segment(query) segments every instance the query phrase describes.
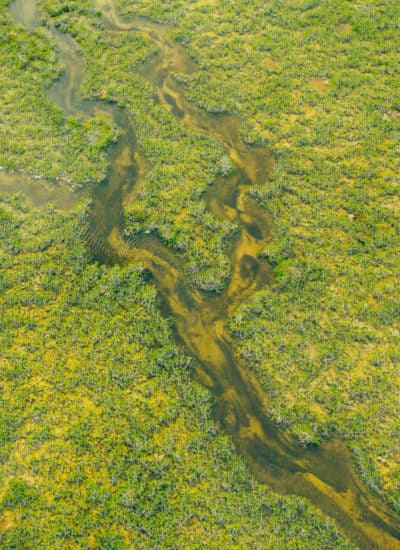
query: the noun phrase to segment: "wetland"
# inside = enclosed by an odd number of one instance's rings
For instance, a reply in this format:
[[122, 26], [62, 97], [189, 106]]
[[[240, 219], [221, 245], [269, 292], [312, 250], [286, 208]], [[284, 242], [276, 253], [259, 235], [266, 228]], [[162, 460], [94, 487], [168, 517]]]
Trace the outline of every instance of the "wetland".
[[[185, 49], [170, 38], [170, 26], [142, 18], [121, 19], [112, 1], [96, 0], [95, 6], [101, 13], [106, 33], [138, 33], [155, 47], [156, 52], [138, 67], [139, 72], [155, 89], [155, 102], [192, 131], [210, 137], [220, 145], [230, 162], [225, 174], [219, 173], [203, 194], [206, 206], [218, 222], [229, 224], [227, 247], [229, 261], [221, 284], [215, 288], [200, 287], [189, 280], [186, 270], [187, 259], [153, 230], [128, 231], [126, 213], [140, 194], [148, 167], [141, 153], [134, 127], [124, 107], [106, 101], [82, 99], [80, 88], [85, 65], [72, 38], [57, 30], [52, 31], [64, 73], [49, 90], [48, 96], [65, 114], [83, 118], [90, 116], [109, 117], [117, 131], [116, 143], [109, 145], [107, 177], [88, 191], [90, 203], [83, 235], [95, 260], [101, 264], [129, 269], [130, 265], [141, 265], [148, 284], [155, 287], [159, 296], [159, 307], [175, 328], [177, 341], [194, 360], [195, 378], [214, 395], [214, 416], [234, 442], [238, 453], [244, 457], [252, 474], [258, 482], [265, 483], [278, 493], [302, 495], [328, 516], [334, 518], [347, 537], [361, 548], [400, 548], [398, 515], [362, 482], [353, 464], [351, 454], [338, 438], [304, 448], [297, 445], [266, 416], [264, 395], [256, 379], [239, 356], [235, 339], [228, 327], [229, 320], [241, 304], [274, 281], [274, 271], [263, 254], [270, 241], [273, 221], [267, 211], [249, 192], [251, 186], [262, 184], [273, 169], [274, 159], [266, 146], [246, 145], [240, 130], [241, 124], [238, 116], [208, 113], [188, 100], [184, 89], [173, 74], [193, 72], [194, 62]], [[11, 13], [22, 24], [32, 28], [37, 24], [35, 2], [17, 1], [12, 5]], [[42, 201], [32, 184], [19, 185], [28, 177], [15, 176], [15, 190], [31, 189], [26, 194], [36, 206]], [[13, 189], [12, 175], [0, 176], [0, 185], [8, 191]], [[70, 208], [70, 198], [57, 193], [56, 205]], [[54, 202], [55, 192], [51, 187], [46, 200]]]

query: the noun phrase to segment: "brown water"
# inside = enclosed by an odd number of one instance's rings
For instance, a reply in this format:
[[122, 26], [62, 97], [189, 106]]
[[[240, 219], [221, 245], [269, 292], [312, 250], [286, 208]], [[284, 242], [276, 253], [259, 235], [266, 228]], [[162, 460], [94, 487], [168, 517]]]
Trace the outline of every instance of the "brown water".
[[[95, 5], [103, 11], [107, 27], [111, 31], [124, 32], [135, 29], [154, 42], [160, 52], [141, 71], [156, 87], [160, 103], [181, 119], [182, 123], [213, 136], [223, 145], [238, 169], [232, 177], [219, 179], [211, 188], [207, 198], [209, 207], [218, 218], [236, 222], [240, 229], [238, 237], [232, 241], [231, 259], [232, 271], [231, 279], [222, 295], [207, 295], [186, 284], [183, 275], [183, 260], [178, 254], [163, 246], [156, 237], [143, 235], [134, 244], [126, 242], [123, 236], [123, 204], [135, 198], [135, 192], [145, 172], [145, 164], [135, 146], [134, 136], [126, 121], [128, 117], [118, 108], [79, 100], [79, 80], [83, 69], [70, 38], [54, 33], [66, 74], [51, 90], [50, 95], [64, 111], [84, 116], [101, 108], [111, 114], [121, 131], [120, 139], [110, 152], [110, 171], [107, 179], [93, 191], [91, 214], [86, 236], [94, 254], [101, 262], [116, 263], [142, 262], [162, 298], [162, 308], [172, 319], [176, 327], [178, 339], [196, 359], [196, 375], [214, 394], [216, 399], [215, 414], [232, 438], [238, 451], [245, 457], [254, 476], [280, 493], [295, 493], [306, 497], [325, 513], [335, 518], [345, 533], [362, 548], [400, 548], [400, 530], [396, 514], [370, 492], [359, 480], [346, 447], [335, 439], [316, 448], [305, 449], [295, 446], [265, 417], [262, 396], [255, 382], [235, 355], [235, 345], [226, 328], [227, 317], [246, 297], [267, 284], [273, 278], [269, 266], [257, 257], [268, 240], [270, 221], [266, 213], [246, 192], [248, 184], [264, 178], [272, 163], [269, 153], [262, 148], [248, 148], [240, 138], [239, 122], [236, 118], [208, 115], [188, 102], [170, 73], [190, 71], [192, 62], [183, 49], [168, 38], [168, 27], [140, 19], [124, 22], [119, 19], [111, 0], [95, 0]], [[32, 0], [14, 3], [12, 10], [16, 18], [24, 24], [33, 25], [35, 20]]]

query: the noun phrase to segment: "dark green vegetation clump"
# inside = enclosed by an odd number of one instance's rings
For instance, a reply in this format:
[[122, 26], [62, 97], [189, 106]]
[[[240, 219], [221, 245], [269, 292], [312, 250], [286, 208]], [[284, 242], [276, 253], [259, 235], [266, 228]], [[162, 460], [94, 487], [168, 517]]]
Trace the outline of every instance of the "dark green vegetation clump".
[[0, 310], [0, 371], [2, 388], [0, 426], [0, 545], [3, 550], [43, 548], [100, 549], [157, 548], [294, 548], [350, 548], [334, 527], [301, 499], [275, 496], [268, 488], [255, 484], [229, 441], [210, 418], [211, 401], [209, 393], [191, 380], [189, 361], [173, 342], [169, 325], [158, 313], [155, 290], [143, 279], [139, 268], [102, 267], [92, 262], [79, 236], [84, 209], [66, 215], [51, 208], [41, 212], [29, 210], [19, 198], [0, 201]]
[[186, 87], [187, 96], [207, 111], [237, 113], [243, 119], [242, 134], [247, 143], [268, 145], [273, 151], [277, 163], [272, 178], [251, 191], [274, 217], [272, 240], [264, 254], [275, 269], [276, 282], [248, 303], [232, 318], [231, 331], [241, 339], [240, 351], [244, 362], [256, 375], [265, 392], [267, 413], [305, 445], [338, 434], [348, 441], [364, 480], [400, 511], [400, 470], [399, 457], [400, 411], [399, 278], [399, 181], [400, 90], [398, 72], [399, 2], [391, 0], [375, 2], [369, 0], [316, 2], [307, 0], [279, 1], [186, 1], [166, 2], [119, 0], [123, 14], [139, 14], [174, 23], [173, 36], [187, 47], [197, 64], [196, 72], [178, 78]]

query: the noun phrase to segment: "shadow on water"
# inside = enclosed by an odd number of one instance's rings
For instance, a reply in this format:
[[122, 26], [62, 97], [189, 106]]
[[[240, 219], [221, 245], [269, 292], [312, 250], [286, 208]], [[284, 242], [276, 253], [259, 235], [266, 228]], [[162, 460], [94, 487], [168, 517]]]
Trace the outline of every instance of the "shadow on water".
[[[263, 180], [273, 164], [270, 155], [264, 148], [246, 146], [241, 138], [239, 121], [233, 117], [207, 114], [188, 102], [172, 74], [191, 71], [193, 63], [183, 48], [169, 40], [169, 27], [138, 18], [128, 22], [121, 21], [111, 0], [95, 0], [94, 5], [103, 12], [106, 29], [120, 32], [137, 30], [157, 45], [158, 53], [140, 70], [156, 87], [160, 103], [189, 127], [215, 137], [224, 147], [236, 167], [235, 173], [227, 177], [220, 177], [210, 189], [207, 198], [209, 208], [218, 219], [236, 222], [240, 230], [231, 245], [231, 280], [221, 295], [205, 294], [187, 285], [182, 277], [183, 263], [180, 255], [165, 247], [155, 235], [142, 235], [129, 244], [123, 237], [123, 205], [127, 197], [134, 198], [135, 188], [143, 176], [145, 165], [135, 149], [135, 137], [127, 122], [128, 117], [118, 107], [98, 102], [83, 101], [79, 96], [79, 80], [84, 69], [70, 38], [54, 32], [61, 60], [65, 67], [65, 74], [53, 87], [49, 94], [64, 112], [82, 115], [95, 113], [99, 108], [113, 118], [120, 130], [119, 141], [110, 149], [110, 167], [107, 179], [94, 189], [86, 237], [96, 259], [111, 264], [143, 263], [144, 275], [158, 288], [163, 312], [174, 321], [177, 331], [177, 340], [195, 357], [197, 378], [215, 394], [215, 414], [225, 429], [232, 437], [238, 451], [245, 457], [255, 478], [282, 493], [294, 493], [306, 497], [324, 512], [334, 518], [351, 540], [364, 549], [400, 548], [400, 530], [396, 514], [362, 485], [354, 469], [349, 452], [339, 440], [332, 440], [314, 448], [305, 449], [296, 446], [265, 417], [263, 397], [255, 381], [234, 354], [235, 345], [226, 328], [228, 316], [244, 299], [270, 282], [273, 274], [267, 263], [260, 260], [259, 255], [268, 241], [271, 222], [266, 212], [247, 193], [248, 184]], [[17, 20], [29, 26], [35, 23], [34, 1], [17, 0], [10, 9]]]

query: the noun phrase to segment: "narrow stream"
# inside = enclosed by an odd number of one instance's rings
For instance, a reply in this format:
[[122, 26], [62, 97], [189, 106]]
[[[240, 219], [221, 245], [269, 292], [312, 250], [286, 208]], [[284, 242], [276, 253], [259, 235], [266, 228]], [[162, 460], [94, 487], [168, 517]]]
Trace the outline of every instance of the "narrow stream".
[[[159, 53], [141, 68], [142, 73], [157, 89], [159, 101], [186, 125], [215, 137], [224, 147], [237, 168], [233, 176], [221, 178], [211, 187], [207, 197], [208, 206], [217, 218], [233, 220], [241, 230], [232, 244], [232, 277], [225, 291], [220, 296], [203, 293], [186, 284], [182, 274], [184, 262], [179, 255], [166, 247], [154, 236], [144, 236], [130, 244], [123, 238], [123, 203], [135, 198], [135, 186], [143, 176], [144, 166], [136, 149], [134, 135], [122, 110], [115, 106], [80, 100], [78, 83], [84, 69], [71, 38], [53, 31], [66, 74], [50, 89], [49, 96], [67, 113], [82, 116], [102, 110], [112, 116], [120, 131], [120, 140], [111, 148], [109, 176], [93, 192], [87, 239], [96, 258], [102, 262], [127, 264], [132, 261], [143, 264], [161, 296], [163, 311], [174, 321], [178, 339], [195, 359], [197, 378], [215, 394], [215, 415], [231, 436], [239, 453], [244, 456], [255, 478], [281, 493], [294, 493], [306, 497], [325, 513], [333, 517], [351, 540], [364, 549], [400, 548], [400, 531], [398, 516], [362, 484], [353, 467], [351, 457], [344, 444], [337, 440], [324, 443], [318, 448], [302, 449], [293, 444], [265, 417], [262, 394], [248, 372], [234, 354], [235, 344], [225, 327], [229, 315], [245, 298], [267, 284], [272, 278], [271, 268], [257, 256], [268, 240], [270, 224], [268, 214], [245, 192], [250, 183], [259, 181], [272, 166], [272, 159], [266, 149], [245, 146], [240, 136], [238, 119], [209, 115], [187, 101], [182, 90], [172, 77], [171, 73], [189, 71], [192, 64], [184, 49], [169, 40], [169, 27], [138, 18], [128, 22], [121, 21], [111, 0], [95, 0], [94, 4], [103, 12], [106, 28], [113, 32], [136, 30], [156, 44]], [[18, 21], [29, 26], [35, 26], [35, 0], [15, 0], [10, 10]]]

